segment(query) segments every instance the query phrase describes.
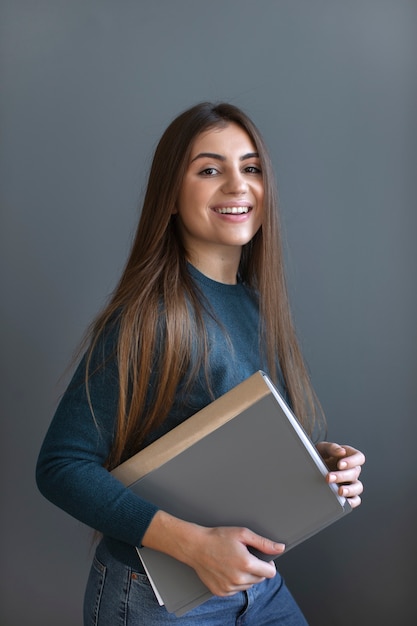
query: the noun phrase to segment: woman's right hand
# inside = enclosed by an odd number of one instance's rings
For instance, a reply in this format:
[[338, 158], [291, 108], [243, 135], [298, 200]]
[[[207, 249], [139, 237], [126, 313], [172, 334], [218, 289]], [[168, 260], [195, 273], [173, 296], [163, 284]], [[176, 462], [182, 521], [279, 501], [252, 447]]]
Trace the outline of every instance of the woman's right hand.
[[237, 527], [228, 527], [208, 528], [180, 520], [162, 511], [158, 511], [144, 536], [142, 545], [164, 552], [185, 563], [194, 569], [202, 581], [215, 596], [226, 596], [245, 590], [267, 578], [272, 578], [276, 572], [274, 563], [261, 560], [252, 554], [247, 547], [253, 548], [274, 558], [283, 553], [285, 546], [260, 536], [248, 529]]
[[193, 551], [191, 543], [184, 550], [188, 551], [187, 560], [211, 592], [218, 596], [232, 595], [237, 592], [246, 590], [253, 585], [261, 582], [266, 578], [271, 578], [275, 576], [276, 570], [274, 563], [261, 560], [255, 556], [247, 548], [252, 547], [264, 553], [275, 557], [282, 553], [285, 548], [283, 544], [277, 544], [256, 534], [249, 529], [236, 527], [199, 528], [196, 535], [201, 534], [202, 538], [197, 549]]

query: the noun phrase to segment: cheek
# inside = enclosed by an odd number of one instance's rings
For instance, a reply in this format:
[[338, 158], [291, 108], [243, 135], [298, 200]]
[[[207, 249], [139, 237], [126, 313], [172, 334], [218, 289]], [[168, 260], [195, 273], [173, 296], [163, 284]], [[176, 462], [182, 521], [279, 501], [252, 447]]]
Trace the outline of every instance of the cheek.
[[262, 210], [263, 208], [264, 201], [265, 197], [264, 188], [264, 184], [262, 180], [258, 180], [252, 187], [252, 192], [254, 196], [258, 210]]
[[198, 185], [194, 185], [188, 182], [184, 184], [180, 190], [176, 203], [176, 209], [178, 213], [185, 213], [191, 210], [198, 203], [199, 197], [199, 189]]

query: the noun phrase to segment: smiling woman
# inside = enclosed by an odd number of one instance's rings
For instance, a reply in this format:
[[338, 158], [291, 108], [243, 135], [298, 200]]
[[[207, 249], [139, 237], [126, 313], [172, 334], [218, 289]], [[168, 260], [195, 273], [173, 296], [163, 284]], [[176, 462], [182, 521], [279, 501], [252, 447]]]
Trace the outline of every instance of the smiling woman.
[[[277, 196], [271, 163], [263, 139], [253, 122], [233, 105], [202, 103], [182, 113], [167, 128], [156, 149], [137, 232], [125, 269], [111, 299], [90, 330], [87, 349], [55, 415], [40, 452], [36, 478], [43, 494], [64, 510], [103, 534], [95, 555], [85, 595], [84, 626], [160, 626], [164, 624], [222, 626], [235, 625], [241, 617], [248, 626], [276, 625], [301, 626], [307, 623], [273, 564], [254, 557], [252, 547], [274, 558], [286, 548], [243, 527], [208, 528], [175, 518], [134, 494], [111, 475], [110, 470], [257, 371], [264, 368], [285, 395], [307, 430], [312, 430], [315, 417], [321, 415], [296, 338], [287, 297], [278, 222]], [[191, 566], [215, 597], [178, 619], [157, 602], [135, 551], [139, 544], [165, 553]], [[358, 476], [365, 457], [352, 447], [322, 442], [317, 447], [329, 468], [328, 481], [339, 485], [339, 491], [355, 506], [359, 505], [362, 486]]]
[[193, 143], [190, 161], [183, 180], [174, 212], [177, 216], [179, 231], [191, 263], [209, 277], [224, 283], [236, 283], [242, 247], [250, 242], [261, 226], [263, 218], [263, 179], [258, 152], [247, 132], [235, 123], [231, 123], [224, 128], [212, 129], [200, 134]]

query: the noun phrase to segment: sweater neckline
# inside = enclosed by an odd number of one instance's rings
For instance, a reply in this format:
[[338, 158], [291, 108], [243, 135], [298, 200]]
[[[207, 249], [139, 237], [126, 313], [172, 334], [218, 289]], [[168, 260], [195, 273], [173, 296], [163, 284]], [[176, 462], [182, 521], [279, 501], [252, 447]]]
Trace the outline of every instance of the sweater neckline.
[[215, 291], [230, 294], [235, 294], [240, 293], [243, 285], [239, 278], [236, 284], [228, 284], [217, 281], [207, 276], [190, 263], [188, 262], [187, 264], [189, 272], [193, 278], [202, 285], [211, 289]]

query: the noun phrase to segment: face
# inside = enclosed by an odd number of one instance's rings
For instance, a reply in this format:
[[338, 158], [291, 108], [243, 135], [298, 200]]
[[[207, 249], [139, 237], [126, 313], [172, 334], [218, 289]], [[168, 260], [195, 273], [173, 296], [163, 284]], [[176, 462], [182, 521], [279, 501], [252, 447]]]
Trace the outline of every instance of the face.
[[192, 147], [188, 167], [180, 191], [176, 207], [181, 237], [191, 262], [201, 258], [216, 260], [219, 256], [240, 259], [241, 247], [252, 239], [262, 224], [264, 187], [259, 157], [252, 141], [244, 129], [231, 122], [226, 127], [210, 129], [197, 136]]

